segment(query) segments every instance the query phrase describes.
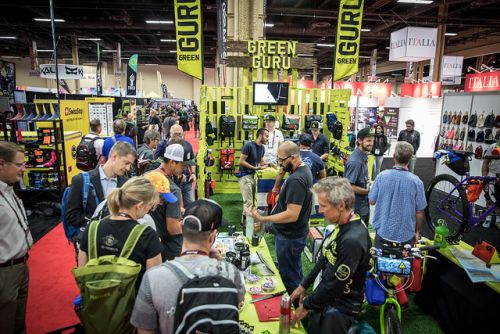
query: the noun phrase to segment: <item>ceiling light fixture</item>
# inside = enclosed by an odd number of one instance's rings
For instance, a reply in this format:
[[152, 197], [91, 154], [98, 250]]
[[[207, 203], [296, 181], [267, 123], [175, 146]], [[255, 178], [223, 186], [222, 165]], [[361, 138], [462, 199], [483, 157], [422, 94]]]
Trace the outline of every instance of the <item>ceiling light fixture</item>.
[[173, 24], [173, 21], [169, 20], [146, 20], [145, 22], [148, 24]]
[[175, 50], [170, 50], [169, 53], [177, 53], [177, 51]]
[[158, 66], [158, 64], [150, 63], [148, 63], [143, 65], [147, 66]]
[[457, 36], [457, 33], [445, 33], [445, 36]]
[[160, 42], [176, 42], [176, 40], [174, 39], [160, 39]]
[[6, 39], [13, 40], [18, 38], [15, 36], [0, 36], [0, 39]]
[[274, 27], [274, 23], [265, 23], [264, 26], [267, 27]]
[[331, 48], [335, 47], [335, 44], [321, 43], [317, 43], [316, 46], [321, 47], [333, 47]]
[[[51, 22], [51, 19], [49, 18], [34, 18], [34, 21], [41, 22]], [[65, 22], [65, 20], [63, 19], [54, 19], [54, 22]]]
[[434, 2], [431, 0], [398, 0], [399, 3], [403, 3], [416, 4], [430, 4]]
[[369, 32], [372, 30], [368, 28], [362, 28], [361, 31], [364, 32]]
[[330, 67], [320, 67], [320, 70], [332, 70], [332, 68]]
[[54, 50], [52, 49], [38, 49], [37, 52], [54, 52]]
[[360, 59], [369, 59], [372, 57], [370, 56], [359, 56]]
[[115, 53], [118, 51], [116, 50], [101, 50], [102, 53]]
[[100, 38], [78, 38], [79, 41], [99, 41], [102, 39]]
[[11, 59], [19, 59], [22, 57], [16, 56], [0, 56], [0, 58]]

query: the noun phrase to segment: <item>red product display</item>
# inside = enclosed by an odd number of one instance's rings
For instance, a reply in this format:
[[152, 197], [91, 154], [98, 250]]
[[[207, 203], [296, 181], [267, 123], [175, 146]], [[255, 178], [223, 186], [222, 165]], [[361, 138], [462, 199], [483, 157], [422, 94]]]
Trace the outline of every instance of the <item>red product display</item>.
[[484, 241], [480, 240], [475, 245], [473, 249], [472, 254], [480, 259], [486, 263], [489, 264], [496, 251], [495, 247], [488, 243]]
[[465, 79], [464, 92], [483, 91], [495, 91], [500, 90], [500, 72], [484, 72], [486, 73], [472, 74], [467, 74]]
[[399, 304], [403, 305], [408, 303], [408, 298], [405, 291], [402, 286], [402, 285], [401, 281], [395, 288], [396, 292], [396, 296], [399, 303]]
[[411, 268], [412, 278], [413, 279], [412, 284], [406, 289], [410, 292], [418, 292], [421, 290], [422, 276], [422, 259], [418, 258], [414, 258], [412, 262]]
[[[254, 303], [255, 308], [260, 322], [279, 321], [280, 317], [280, 313], [281, 305], [280, 306], [282, 295]], [[256, 295], [252, 295], [252, 299], [258, 299], [256, 298], [267, 296], [266, 294]], [[293, 319], [294, 313], [290, 310], [290, 318]]]
[[401, 89], [401, 94], [399, 94], [403, 97], [439, 97], [441, 94], [442, 85], [441, 82], [427, 82], [429, 83], [413, 84], [402, 84]]

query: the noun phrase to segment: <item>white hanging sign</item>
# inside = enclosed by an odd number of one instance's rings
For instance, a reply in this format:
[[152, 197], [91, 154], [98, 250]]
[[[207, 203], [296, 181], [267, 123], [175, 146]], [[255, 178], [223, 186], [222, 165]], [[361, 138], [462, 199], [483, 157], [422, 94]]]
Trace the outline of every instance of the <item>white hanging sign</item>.
[[389, 61], [394, 61], [415, 62], [434, 58], [435, 56], [437, 39], [437, 28], [407, 27], [391, 33]]
[[[84, 77], [84, 73], [83, 66], [79, 65], [65, 64], [58, 64], [58, 73], [59, 79], [81, 79]], [[56, 70], [55, 64], [41, 64], [40, 67], [40, 77], [48, 79], [56, 79]]]

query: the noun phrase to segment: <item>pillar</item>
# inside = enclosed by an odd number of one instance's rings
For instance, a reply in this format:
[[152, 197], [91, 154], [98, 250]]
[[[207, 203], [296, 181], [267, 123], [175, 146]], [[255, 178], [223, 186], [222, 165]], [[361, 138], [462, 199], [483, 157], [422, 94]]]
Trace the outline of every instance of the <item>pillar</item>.
[[[78, 46], [78, 42], [76, 34], [72, 34], [71, 38], [72, 44], [72, 61], [74, 65], [79, 65]], [[80, 80], [76, 79], [78, 80], [75, 80], [75, 93], [78, 94], [80, 93]]]
[[[446, 25], [442, 23], [438, 25], [437, 38], [436, 48], [436, 52], [434, 60], [433, 72], [431, 73], [433, 82], [437, 82], [441, 80], [441, 70], [445, 43], [445, 39]], [[440, 4], [439, 7], [438, 18], [438, 22], [442, 22], [447, 18], [448, 14], [448, 9], [449, 5], [445, 4]]]

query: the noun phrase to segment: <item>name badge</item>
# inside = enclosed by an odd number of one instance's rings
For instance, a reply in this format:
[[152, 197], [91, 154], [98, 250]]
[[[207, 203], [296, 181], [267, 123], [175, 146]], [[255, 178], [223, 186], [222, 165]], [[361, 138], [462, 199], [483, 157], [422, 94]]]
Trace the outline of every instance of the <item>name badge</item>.
[[380, 149], [375, 149], [375, 155], [379, 155], [380, 153]]

